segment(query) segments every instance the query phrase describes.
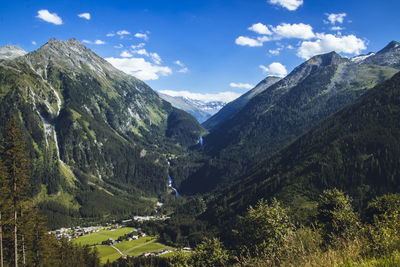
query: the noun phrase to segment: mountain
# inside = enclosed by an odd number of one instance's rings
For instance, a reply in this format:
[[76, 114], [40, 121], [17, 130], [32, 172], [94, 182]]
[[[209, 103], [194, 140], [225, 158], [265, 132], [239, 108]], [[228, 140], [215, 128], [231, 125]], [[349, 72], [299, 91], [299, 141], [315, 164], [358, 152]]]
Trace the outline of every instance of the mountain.
[[5, 45], [7, 46], [0, 47], [0, 60], [3, 59], [12, 59], [17, 57], [22, 56], [26, 54], [26, 51], [19, 47], [20, 46], [9, 45]]
[[[213, 129], [204, 139], [204, 146], [200, 149], [207, 155], [203, 161], [203, 166], [190, 174], [187, 179], [182, 185], [182, 190], [188, 193], [207, 192], [222, 184], [228, 184], [240, 177], [250, 169], [291, 143], [297, 138], [311, 129], [320, 121], [326, 118], [346, 105], [351, 103], [375, 85], [393, 76], [399, 70], [391, 67], [393, 59], [387, 62], [382, 62], [378, 65], [365, 62], [360, 64], [343, 57], [334, 52], [315, 56], [294, 69], [288, 76], [269, 87], [261, 93], [254, 97], [236, 114]], [[395, 54], [397, 46], [386, 52]]]
[[194, 100], [186, 97], [178, 96], [172, 96], [158, 92], [160, 97], [168, 102], [173, 106], [177, 108], [185, 111], [190, 114], [197, 119], [200, 124], [205, 121], [222, 108], [226, 103], [221, 101], [214, 101], [206, 102], [198, 100]]
[[238, 112], [254, 97], [265, 90], [272, 85], [279, 81], [281, 78], [273, 76], [269, 76], [263, 80], [252, 89], [243, 95], [231, 102], [230, 102], [214, 115], [210, 118], [201, 124], [208, 130], [211, 131], [218, 125], [227, 120]]
[[0, 132], [4, 137], [4, 126], [10, 117], [15, 117], [23, 129], [32, 161], [32, 180], [38, 200], [55, 227], [58, 223], [66, 226], [74, 216], [98, 220], [107, 216], [124, 216], [135, 213], [140, 215], [154, 211], [154, 204], [147, 198], [167, 194], [168, 176], [167, 155], [184, 153], [188, 147], [197, 143], [204, 130], [190, 115], [173, 107], [167, 102], [163, 100], [145, 83], [116, 69], [110, 64], [75, 39], [64, 41], [52, 39], [37, 50], [11, 60], [0, 61], [0, 99], [1, 125]]
[[225, 223], [246, 210], [249, 205], [254, 205], [260, 198], [269, 199], [275, 197], [289, 206], [298, 220], [302, 221], [313, 213], [318, 196], [324, 189], [335, 187], [340, 189], [353, 197], [353, 203], [359, 210], [363, 209], [368, 201], [377, 196], [391, 192], [399, 192], [400, 188], [400, 127], [400, 72], [390, 79], [380, 84], [367, 92], [354, 102], [320, 123], [314, 128], [268, 160], [242, 177], [241, 181], [222, 191], [211, 204], [206, 218], [215, 222], [217, 218]]
[[360, 63], [365, 64], [374, 64], [382, 66], [388, 66], [396, 68], [400, 68], [400, 43], [396, 41], [391, 41], [388, 45], [381, 50], [375, 54], [371, 54]]

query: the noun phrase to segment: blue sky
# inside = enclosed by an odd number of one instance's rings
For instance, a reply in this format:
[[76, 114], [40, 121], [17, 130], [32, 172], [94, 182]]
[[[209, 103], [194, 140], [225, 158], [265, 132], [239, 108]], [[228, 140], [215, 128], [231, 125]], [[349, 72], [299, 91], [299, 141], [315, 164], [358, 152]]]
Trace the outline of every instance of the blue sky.
[[283, 76], [312, 55], [334, 50], [347, 57], [381, 49], [392, 40], [400, 40], [400, 17], [398, 13], [400, 6], [400, 0], [230, 0], [167, 1], [163, 0], [95, 1], [74, 0], [56, 1], [16, 1], [2, 0], [0, 14], [0, 29], [1, 35], [0, 46], [8, 44], [19, 45], [28, 52], [38, 48], [52, 37], [64, 40], [71, 38], [77, 39], [119, 68], [144, 80], [155, 90], [188, 91], [175, 94], [191, 95], [189, 93], [205, 94], [204, 99], [220, 98], [228, 100], [248, 90], [268, 75], [274, 74]]

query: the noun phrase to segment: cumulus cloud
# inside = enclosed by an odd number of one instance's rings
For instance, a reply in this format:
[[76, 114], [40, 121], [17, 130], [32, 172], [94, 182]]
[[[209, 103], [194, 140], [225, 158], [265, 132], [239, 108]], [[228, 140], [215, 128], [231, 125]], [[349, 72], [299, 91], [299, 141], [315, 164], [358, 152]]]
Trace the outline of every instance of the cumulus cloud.
[[279, 5], [283, 7], [289, 9], [287, 10], [293, 11], [297, 9], [297, 8], [303, 4], [303, 0], [269, 0], [269, 2], [270, 4]]
[[156, 53], [150, 53], [150, 56], [154, 63], [158, 65], [160, 65], [162, 62], [162, 60], [160, 56]]
[[177, 60], [173, 63], [181, 67], [184, 67], [184, 63], [183, 63], [179, 60]]
[[274, 33], [276, 34], [276, 38], [278, 39], [287, 38], [308, 39], [315, 37], [315, 35], [311, 26], [307, 24], [300, 23], [298, 24], [293, 24], [283, 23], [273, 28]]
[[335, 24], [336, 22], [341, 23], [343, 23], [344, 19], [344, 17], [348, 14], [344, 13], [334, 14], [335, 13], [329, 14], [327, 12], [327, 18], [331, 24]]
[[263, 35], [256, 38], [257, 39], [243, 36], [239, 36], [235, 41], [237, 45], [254, 47], [258, 47], [263, 46], [263, 43], [269, 41], [294, 38], [306, 40], [311, 39], [315, 37], [312, 26], [302, 23], [294, 24], [282, 23], [275, 27], [271, 26], [269, 31], [268, 27], [260, 23], [257, 23], [248, 28], [248, 29]]
[[36, 41], [32, 41], [32, 45], [37, 45], [37, 42]]
[[120, 45], [115, 45], [114, 48], [120, 49], [124, 47], [122, 44], [118, 44]]
[[271, 35], [272, 33], [268, 28], [267, 26], [261, 23], [258, 23], [254, 24], [250, 27], [248, 29], [255, 32], [259, 34], [267, 35]]
[[187, 67], [184, 67], [179, 70], [177, 71], [180, 73], [187, 73], [189, 71]]
[[105, 35], [107, 36], [105, 37], [111, 37], [115, 36], [115, 33], [109, 33]]
[[263, 42], [259, 40], [250, 38], [248, 37], [243, 36], [239, 36], [235, 41], [236, 44], [242, 46], [259, 47], [263, 45]]
[[175, 60], [177, 61], [173, 61], [175, 62], [173, 63], [177, 65], [182, 68], [179, 70], [178, 71], [178, 72], [183, 73], [187, 73], [189, 71], [187, 67], [185, 67], [185, 64], [179, 60]]
[[77, 17], [83, 18], [87, 20], [90, 20], [91, 18], [91, 17], [90, 13], [82, 13], [77, 15], [79, 16]]
[[213, 94], [209, 93], [204, 94], [200, 93], [194, 93], [187, 91], [181, 91], [165, 90], [161, 90], [158, 92], [165, 94], [176, 97], [178, 96], [206, 102], [216, 101], [229, 102], [234, 100], [240, 96], [241, 94], [234, 92], [227, 91]]
[[275, 49], [271, 49], [267, 51], [272, 55], [276, 56], [280, 54], [280, 51], [284, 48], [279, 47]]
[[271, 76], [285, 77], [287, 75], [287, 71], [285, 66], [278, 62], [273, 62], [267, 67], [263, 65], [259, 65], [259, 66], [263, 71]]
[[125, 30], [119, 30], [118, 32], [117, 30], [117, 35], [121, 36], [125, 35], [129, 35], [131, 33], [129, 31]]
[[147, 34], [145, 33], [136, 33], [134, 36], [137, 38], [144, 39], [146, 41], [149, 39]]
[[91, 44], [101, 45], [105, 44], [105, 42], [101, 40], [89, 41], [91, 40], [82, 40], [82, 43]]
[[149, 56], [149, 53], [145, 50], [147, 49], [141, 49], [137, 50], [134, 50], [133, 52], [139, 55]]
[[140, 43], [137, 45], [131, 45], [132, 50], [133, 49], [137, 49], [141, 48], [145, 46], [145, 43]]
[[36, 17], [41, 19], [47, 22], [52, 23], [56, 25], [60, 25], [63, 24], [62, 19], [55, 13], [50, 13], [48, 10], [44, 9], [38, 11], [38, 15]]
[[344, 30], [344, 28], [339, 26], [335, 26], [331, 27], [331, 30], [334, 31], [340, 31]]
[[160, 76], [166, 76], [172, 74], [172, 70], [167, 66], [163, 66], [155, 65], [147, 61], [143, 58], [118, 58], [110, 57], [105, 59], [115, 67], [128, 74], [136, 77], [142, 80], [157, 80]]
[[134, 56], [128, 52], [129, 51], [124, 50], [120, 55], [121, 57], [128, 58]]
[[246, 83], [236, 83], [232, 82], [228, 85], [230, 85], [230, 87], [236, 88], [247, 89], [251, 89], [255, 86], [254, 85]]
[[355, 54], [360, 54], [362, 50], [366, 50], [366, 46], [363, 40], [360, 39], [353, 35], [341, 36], [336, 36], [332, 34], [317, 34], [317, 41], [303, 41], [299, 49], [298, 50], [297, 55], [302, 58], [307, 59], [315, 55], [329, 52], [334, 51], [338, 53]]

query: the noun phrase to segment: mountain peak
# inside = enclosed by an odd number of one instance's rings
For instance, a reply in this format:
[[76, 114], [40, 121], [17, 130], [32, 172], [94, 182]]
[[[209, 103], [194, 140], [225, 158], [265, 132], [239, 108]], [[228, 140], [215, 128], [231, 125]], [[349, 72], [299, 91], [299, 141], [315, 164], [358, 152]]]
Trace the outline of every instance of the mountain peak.
[[339, 54], [334, 51], [324, 54], [317, 55], [313, 57], [306, 62], [306, 64], [310, 65], [327, 66], [333, 64], [337, 64], [341, 62], [346, 60], [346, 59], [341, 57]]
[[396, 41], [392, 40], [394, 41], [392, 41], [376, 54], [382, 53], [386, 53], [391, 51], [392, 50], [396, 49], [396, 50], [400, 47], [400, 43]]
[[25, 55], [27, 52], [20, 47], [15, 45], [5, 45], [7, 46], [0, 47], [0, 59], [12, 59], [21, 56]]
[[374, 55], [369, 57], [362, 62], [365, 64], [374, 64], [383, 66], [387, 66], [391, 67], [398, 68], [400, 67], [400, 43], [396, 41], [392, 41], [387, 45], [383, 48], [383, 49], [379, 51]]

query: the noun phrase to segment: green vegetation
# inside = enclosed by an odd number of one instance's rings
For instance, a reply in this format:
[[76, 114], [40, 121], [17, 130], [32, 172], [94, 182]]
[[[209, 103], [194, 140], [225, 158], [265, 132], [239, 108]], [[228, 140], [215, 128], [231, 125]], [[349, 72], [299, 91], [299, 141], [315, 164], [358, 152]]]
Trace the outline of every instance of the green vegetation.
[[98, 245], [107, 240], [110, 238], [117, 240], [118, 238], [119, 237], [129, 233], [134, 230], [134, 228], [128, 227], [122, 227], [124, 228], [120, 228], [113, 230], [102, 230], [98, 232], [85, 235], [73, 240], [73, 244], [78, 244], [82, 246], [89, 245]]

